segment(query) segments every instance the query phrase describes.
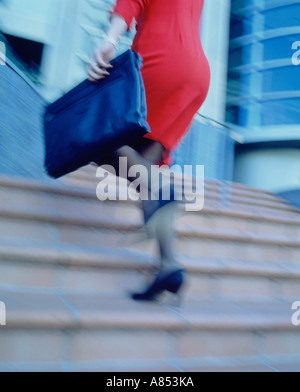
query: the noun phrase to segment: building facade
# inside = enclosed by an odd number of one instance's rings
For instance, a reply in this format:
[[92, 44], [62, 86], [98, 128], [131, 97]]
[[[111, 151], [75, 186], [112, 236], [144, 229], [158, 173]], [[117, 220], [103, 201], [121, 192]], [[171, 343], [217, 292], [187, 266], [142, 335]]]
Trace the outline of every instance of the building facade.
[[227, 121], [235, 127], [237, 132], [239, 142], [236, 149], [234, 180], [245, 184], [278, 192], [300, 188], [300, 68], [296, 58], [298, 45], [300, 38], [300, 0], [232, 0], [228, 84]]

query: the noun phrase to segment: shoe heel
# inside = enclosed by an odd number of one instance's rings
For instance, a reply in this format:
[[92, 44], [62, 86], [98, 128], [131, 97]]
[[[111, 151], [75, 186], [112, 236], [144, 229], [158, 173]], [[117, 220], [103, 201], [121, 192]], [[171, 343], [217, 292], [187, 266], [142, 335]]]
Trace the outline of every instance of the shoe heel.
[[158, 296], [164, 293], [175, 296], [176, 298], [175, 305], [178, 306], [179, 302], [178, 298], [179, 296], [179, 291], [183, 284], [183, 272], [181, 269], [163, 277], [158, 276], [152, 284], [145, 292], [141, 293], [135, 293], [131, 295], [134, 300], [144, 300], [151, 301], [157, 299]]
[[182, 289], [184, 282], [183, 277], [181, 271], [173, 281], [169, 282], [169, 284], [166, 288], [166, 290], [168, 297], [170, 301], [170, 306], [177, 307], [177, 308], [181, 307], [182, 297], [181, 289]]
[[166, 291], [168, 291], [170, 293], [175, 295], [178, 294], [179, 291], [183, 283], [183, 281], [181, 280], [177, 282], [174, 282], [170, 283], [168, 287], [166, 287]]

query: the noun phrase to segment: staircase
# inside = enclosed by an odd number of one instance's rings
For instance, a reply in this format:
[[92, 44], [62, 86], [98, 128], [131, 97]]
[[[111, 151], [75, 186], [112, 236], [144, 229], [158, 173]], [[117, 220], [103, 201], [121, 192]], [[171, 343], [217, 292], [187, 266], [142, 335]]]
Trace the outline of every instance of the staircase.
[[270, 193], [235, 184], [206, 183], [205, 206], [204, 211], [192, 213], [181, 212], [176, 223], [176, 248], [178, 257], [189, 273], [188, 284], [185, 289], [182, 307], [178, 309], [167, 303], [168, 297], [154, 303], [139, 304], [129, 299], [127, 293], [142, 289], [151, 277], [157, 262], [157, 252], [154, 241], [134, 242], [135, 232], [142, 222], [142, 214], [137, 201], [112, 201], [100, 202], [96, 197], [96, 169], [90, 165], [58, 182], [45, 181], [41, 182], [14, 177], [0, 177], [0, 300], [6, 304], [7, 325], [0, 328], [0, 371], [269, 371], [300, 371], [300, 329], [292, 324], [292, 303], [300, 300], [300, 216], [298, 211]]

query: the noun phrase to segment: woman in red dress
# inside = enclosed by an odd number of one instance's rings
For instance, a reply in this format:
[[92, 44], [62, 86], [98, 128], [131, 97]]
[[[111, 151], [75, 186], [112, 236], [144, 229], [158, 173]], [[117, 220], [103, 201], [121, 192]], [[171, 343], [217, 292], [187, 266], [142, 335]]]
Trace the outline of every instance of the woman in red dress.
[[[148, 116], [147, 120], [152, 131], [132, 146], [124, 146], [116, 152], [110, 163], [118, 170], [118, 157], [127, 157], [129, 165], [142, 164], [148, 168], [149, 176], [144, 181], [144, 185], [152, 195], [150, 172], [151, 165], [161, 163], [170, 164], [170, 154], [178, 145], [189, 129], [195, 115], [203, 103], [207, 95], [210, 82], [210, 70], [208, 62], [203, 50], [200, 38], [200, 20], [205, 0], [118, 0], [112, 13], [110, 26], [105, 39], [101, 46], [96, 51], [87, 75], [90, 81], [96, 82], [109, 75], [110, 62], [116, 55], [116, 48], [121, 36], [134, 27], [134, 22], [137, 21], [137, 31], [132, 48], [142, 56], [143, 62], [142, 74], [145, 86], [148, 111]], [[183, 272], [176, 260], [172, 247], [173, 234], [172, 227], [172, 213], [168, 207], [175, 205], [174, 196], [168, 201], [162, 200], [161, 192], [158, 201], [151, 200], [142, 203], [147, 226], [155, 218], [156, 223], [155, 230], [161, 253], [161, 266], [159, 274], [152, 284], [144, 293], [134, 294], [133, 298], [137, 300], [152, 300], [163, 291], [178, 293], [183, 283]]]

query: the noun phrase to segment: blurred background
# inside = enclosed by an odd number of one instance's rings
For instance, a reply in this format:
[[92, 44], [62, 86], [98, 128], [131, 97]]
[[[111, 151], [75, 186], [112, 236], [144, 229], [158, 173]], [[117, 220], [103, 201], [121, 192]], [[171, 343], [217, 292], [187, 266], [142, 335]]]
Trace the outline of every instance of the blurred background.
[[[188, 307], [184, 315], [170, 312], [167, 318], [155, 307], [148, 310], [118, 303], [117, 296], [125, 289], [122, 276], [127, 275], [127, 285], [136, 279], [137, 271], [146, 273], [155, 261], [155, 251], [144, 246], [124, 247], [123, 234], [135, 228], [141, 218], [138, 207], [125, 205], [100, 207], [95, 198], [95, 172], [89, 166], [57, 183], [46, 177], [43, 166], [44, 151], [41, 119], [46, 104], [56, 99], [86, 78], [87, 63], [95, 48], [102, 40], [115, 0], [0, 0], [0, 50], [6, 52], [5, 65], [0, 66], [0, 107], [1, 245], [0, 299], [10, 305], [12, 329], [0, 329], [0, 369], [92, 370], [107, 369], [156, 369], [177, 370], [226, 369], [299, 370], [300, 340], [290, 321], [292, 301], [300, 300], [299, 279], [300, 233], [299, 212], [294, 207], [300, 207], [300, 81], [297, 51], [300, 47], [300, 0], [206, 0], [200, 31], [204, 48], [211, 66], [212, 81], [208, 98], [196, 117], [190, 131], [174, 155], [175, 163], [182, 165], [205, 165], [206, 191], [206, 206], [202, 216], [184, 217], [179, 228], [178, 251], [194, 279], [189, 294], [196, 307]], [[133, 33], [122, 38], [119, 54], [131, 46]], [[186, 330], [186, 319], [192, 332], [183, 336], [175, 334]], [[43, 354], [34, 350], [35, 341], [44, 348]], [[111, 349], [110, 342], [116, 339], [120, 348]], [[135, 329], [126, 322], [128, 314], [135, 323]], [[152, 351], [158, 345], [165, 352], [160, 355]], [[213, 307], [218, 312], [219, 322], [209, 310]], [[44, 296], [44, 301], [36, 302], [36, 292]], [[101, 341], [100, 348], [95, 347], [94, 341]], [[117, 301], [111, 305], [109, 295]]]

